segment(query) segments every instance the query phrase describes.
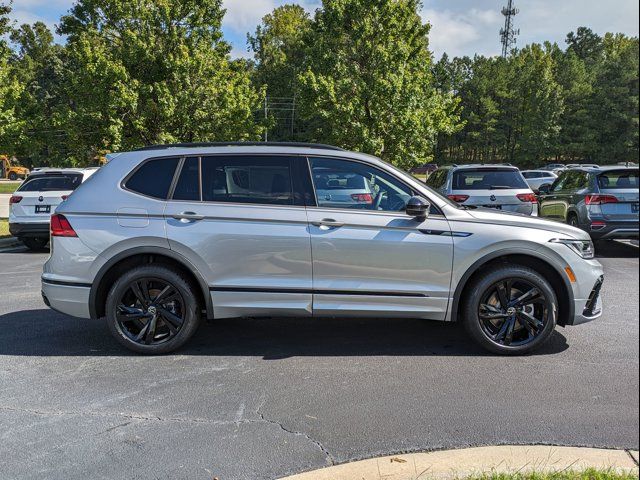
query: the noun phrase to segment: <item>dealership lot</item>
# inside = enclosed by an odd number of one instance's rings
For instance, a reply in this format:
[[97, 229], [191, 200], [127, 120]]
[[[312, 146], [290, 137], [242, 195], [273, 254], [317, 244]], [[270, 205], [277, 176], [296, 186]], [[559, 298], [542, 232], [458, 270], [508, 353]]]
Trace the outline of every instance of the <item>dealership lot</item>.
[[575, 328], [559, 329], [546, 349], [530, 357], [507, 358], [488, 355], [468, 340], [458, 325], [406, 320], [299, 320], [295, 319], [227, 320], [204, 326], [185, 350], [162, 357], [140, 357], [122, 348], [111, 338], [104, 323], [73, 319], [47, 309], [41, 301], [39, 276], [46, 254], [31, 254], [20, 248], [0, 254], [0, 464], [3, 478], [174, 478], [267, 479], [339, 462], [395, 452], [502, 443], [541, 443], [638, 449], [638, 248], [620, 243], [607, 243], [598, 250], [607, 277], [603, 293], [606, 314], [595, 322]]

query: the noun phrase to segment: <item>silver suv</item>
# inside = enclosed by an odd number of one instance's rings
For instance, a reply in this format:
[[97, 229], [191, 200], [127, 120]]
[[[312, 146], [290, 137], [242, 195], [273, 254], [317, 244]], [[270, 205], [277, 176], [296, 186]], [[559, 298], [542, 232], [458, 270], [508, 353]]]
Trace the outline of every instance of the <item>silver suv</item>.
[[[287, 316], [310, 317], [391, 317], [463, 322], [471, 336], [490, 352], [520, 355], [543, 345], [557, 325], [576, 325], [601, 316], [602, 267], [593, 257], [593, 246], [586, 232], [564, 224], [487, 209], [468, 209], [433, 191], [418, 180], [375, 157], [317, 145], [200, 144], [164, 146], [118, 154], [60, 205], [51, 222], [51, 255], [43, 269], [42, 292], [45, 303], [56, 310], [81, 318], [105, 318], [114, 337], [127, 348], [141, 353], [165, 353], [182, 346], [196, 330], [201, 319]], [[357, 201], [340, 201], [317, 194], [327, 186], [314, 183], [327, 174], [330, 179], [364, 178], [366, 184], [356, 186]]]
[[506, 165], [484, 165], [471, 165], [443, 167], [432, 174], [425, 182], [430, 187], [458, 203], [470, 206], [489, 208], [534, 216], [538, 214], [537, 198], [517, 167]]

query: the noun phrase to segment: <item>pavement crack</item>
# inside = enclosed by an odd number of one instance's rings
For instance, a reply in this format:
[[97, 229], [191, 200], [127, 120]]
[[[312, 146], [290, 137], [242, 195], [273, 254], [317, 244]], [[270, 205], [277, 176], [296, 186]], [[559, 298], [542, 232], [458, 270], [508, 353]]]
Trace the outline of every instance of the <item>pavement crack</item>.
[[625, 450], [625, 451], [631, 459], [633, 463], [637, 466], [640, 466], [640, 464], [638, 461], [631, 452], [630, 450]]
[[264, 398], [261, 404], [256, 411], [260, 422], [272, 424], [277, 426], [286, 433], [297, 436], [301, 436], [318, 447], [325, 456], [326, 460], [329, 465], [334, 465], [336, 464], [335, 460], [331, 454], [322, 444], [322, 443], [303, 432], [292, 430], [286, 427], [281, 423], [277, 421], [266, 418], [264, 414], [261, 410], [265, 403]]

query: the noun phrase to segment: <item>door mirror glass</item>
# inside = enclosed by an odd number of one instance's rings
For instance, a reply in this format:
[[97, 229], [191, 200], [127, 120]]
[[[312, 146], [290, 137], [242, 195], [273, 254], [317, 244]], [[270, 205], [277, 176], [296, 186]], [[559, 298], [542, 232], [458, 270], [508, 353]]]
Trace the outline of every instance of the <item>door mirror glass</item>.
[[423, 220], [427, 218], [429, 212], [430, 206], [429, 202], [425, 198], [418, 196], [412, 196], [408, 201], [406, 207], [406, 211], [407, 215], [413, 217], [417, 220]]
[[551, 188], [551, 184], [542, 184], [538, 189], [539, 194], [547, 194], [550, 192]]

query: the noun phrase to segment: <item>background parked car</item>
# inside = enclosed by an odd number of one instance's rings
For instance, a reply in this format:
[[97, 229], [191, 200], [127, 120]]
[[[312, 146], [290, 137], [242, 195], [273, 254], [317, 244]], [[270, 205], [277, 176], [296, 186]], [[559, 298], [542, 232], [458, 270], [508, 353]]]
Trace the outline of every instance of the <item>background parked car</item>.
[[534, 192], [537, 193], [540, 186], [544, 184], [550, 184], [554, 182], [558, 175], [552, 171], [544, 170], [525, 170], [521, 172], [527, 183]]
[[49, 224], [51, 214], [55, 212], [56, 207], [62, 202], [83, 182], [98, 169], [90, 168], [88, 169], [49, 169], [32, 172], [27, 179], [10, 198], [9, 225], [10, 233], [19, 239], [30, 249], [36, 250], [44, 248], [49, 240]]
[[427, 179], [426, 184], [457, 202], [466, 205], [491, 208], [501, 210], [529, 215], [538, 215], [537, 198], [525, 180], [518, 168], [507, 165], [474, 165], [456, 166], [440, 168]]
[[438, 165], [434, 163], [430, 162], [418, 167], [413, 168], [410, 172], [413, 175], [427, 175], [427, 176], [431, 174], [438, 169]]
[[639, 197], [638, 167], [612, 167], [569, 169], [562, 173], [552, 185], [541, 185], [540, 190], [540, 215], [562, 221], [587, 231], [593, 239], [629, 239], [638, 238], [639, 215], [638, 211]]

